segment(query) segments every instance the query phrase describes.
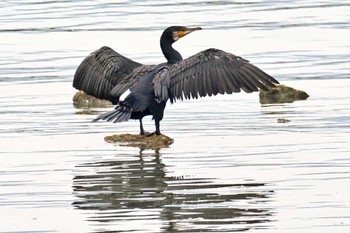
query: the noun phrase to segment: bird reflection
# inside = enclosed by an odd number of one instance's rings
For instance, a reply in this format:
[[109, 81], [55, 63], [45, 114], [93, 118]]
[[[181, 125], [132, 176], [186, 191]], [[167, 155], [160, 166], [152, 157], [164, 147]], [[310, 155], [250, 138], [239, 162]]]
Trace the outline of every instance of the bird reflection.
[[184, 177], [170, 177], [166, 175], [166, 166], [162, 163], [161, 156], [155, 154], [151, 156], [142, 155], [123, 160], [95, 162], [82, 164], [77, 167], [80, 172], [86, 169], [87, 173], [75, 176], [73, 180], [73, 190], [77, 200], [71, 204], [75, 207], [92, 213], [88, 219], [101, 228], [108, 230], [127, 231], [138, 230], [144, 232], [153, 232], [161, 230], [165, 232], [186, 232], [190, 231], [212, 232], [218, 230], [222, 232], [244, 231], [253, 228], [267, 228], [272, 216], [271, 210], [265, 206], [270, 201], [273, 191], [266, 189], [264, 183], [217, 184], [214, 180]]

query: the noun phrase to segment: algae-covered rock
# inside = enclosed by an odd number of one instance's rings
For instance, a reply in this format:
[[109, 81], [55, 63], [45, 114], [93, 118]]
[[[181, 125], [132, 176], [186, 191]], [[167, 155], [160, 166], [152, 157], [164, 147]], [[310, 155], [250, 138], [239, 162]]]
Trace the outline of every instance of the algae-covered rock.
[[304, 100], [308, 98], [309, 96], [305, 91], [299, 90], [283, 85], [278, 85], [275, 87], [271, 87], [268, 91], [260, 90], [259, 96], [261, 105], [262, 104], [281, 103], [291, 103], [297, 100]]
[[106, 142], [113, 143], [118, 143], [122, 146], [126, 146], [137, 147], [144, 149], [153, 149], [166, 148], [170, 146], [174, 141], [173, 139], [167, 136], [163, 135], [157, 135], [147, 136], [136, 134], [118, 134], [120, 135], [115, 135], [107, 136], [104, 138]]
[[110, 101], [99, 99], [95, 97], [88, 95], [82, 91], [78, 91], [73, 97], [73, 103], [74, 107], [79, 108], [84, 108], [82, 109], [91, 108], [104, 108], [111, 107], [112, 105], [112, 103]]

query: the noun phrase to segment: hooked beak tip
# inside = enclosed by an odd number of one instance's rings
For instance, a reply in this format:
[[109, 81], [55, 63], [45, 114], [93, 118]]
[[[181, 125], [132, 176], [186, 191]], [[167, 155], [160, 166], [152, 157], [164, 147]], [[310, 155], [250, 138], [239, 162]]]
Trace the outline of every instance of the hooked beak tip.
[[194, 27], [196, 28], [192, 28], [191, 31], [203, 30], [202, 29], [201, 27]]

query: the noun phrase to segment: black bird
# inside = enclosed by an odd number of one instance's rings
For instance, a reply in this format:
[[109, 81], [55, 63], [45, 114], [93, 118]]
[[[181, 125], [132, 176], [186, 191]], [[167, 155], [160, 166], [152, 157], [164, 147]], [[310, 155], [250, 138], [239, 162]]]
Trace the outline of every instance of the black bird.
[[[103, 120], [118, 122], [128, 121], [130, 119], [139, 119], [140, 125], [140, 134], [147, 135], [142, 124], [142, 117], [152, 115], [155, 122], [155, 134], [161, 134], [159, 124], [163, 117], [165, 107], [168, 99], [173, 103], [178, 99], [188, 99], [227, 93], [240, 92], [241, 89], [248, 93], [261, 89], [267, 90], [268, 86], [273, 87], [278, 81], [241, 57], [216, 49], [211, 48], [200, 52], [186, 59], [182, 58], [181, 54], [172, 47], [173, 43], [193, 31], [201, 30], [200, 27], [191, 28], [180, 26], [174, 26], [166, 28], [160, 37], [160, 45], [167, 62], [157, 65], [142, 65], [119, 54], [112, 49], [105, 46], [92, 53], [82, 61], [74, 76], [73, 87], [83, 91], [87, 94], [100, 98], [109, 100], [116, 105], [115, 110], [99, 115], [94, 121]], [[123, 101], [119, 101], [120, 96], [129, 89], [131, 92]]]

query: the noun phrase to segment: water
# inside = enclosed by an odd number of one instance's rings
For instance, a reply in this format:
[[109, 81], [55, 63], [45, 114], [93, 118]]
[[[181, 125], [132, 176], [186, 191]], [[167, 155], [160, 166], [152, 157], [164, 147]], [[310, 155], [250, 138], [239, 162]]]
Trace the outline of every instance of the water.
[[[0, 6], [0, 138], [0, 232], [234, 232], [239, 231], [262, 232], [350, 232], [350, 158], [349, 57], [350, 1], [306, 1], [177, 1], [173, 2], [155, 1], [1, 1]], [[117, 146], [103, 142], [104, 136], [116, 133], [138, 133], [138, 122], [133, 121], [117, 125], [90, 122], [94, 116], [81, 114], [72, 105], [72, 97], [76, 91], [71, 86], [74, 71], [85, 56], [102, 45], [108, 45], [130, 58], [146, 64], [160, 63], [164, 60], [159, 48], [159, 35], [164, 28], [173, 24], [204, 27], [203, 31], [194, 33], [176, 43], [175, 47], [186, 57], [209, 47], [216, 47], [244, 57], [278, 79], [282, 83], [305, 91], [311, 96], [308, 100], [285, 104], [260, 106], [257, 94], [236, 94], [183, 102], [167, 106], [161, 130], [176, 141], [170, 148], [157, 151]], [[148, 117], [145, 121], [145, 129], [153, 130], [153, 122]], [[288, 123], [277, 123], [278, 118], [290, 119]]]

